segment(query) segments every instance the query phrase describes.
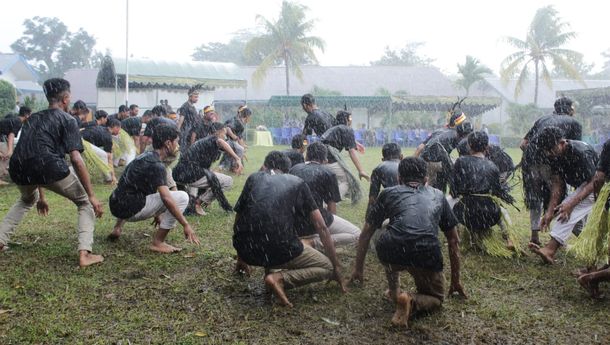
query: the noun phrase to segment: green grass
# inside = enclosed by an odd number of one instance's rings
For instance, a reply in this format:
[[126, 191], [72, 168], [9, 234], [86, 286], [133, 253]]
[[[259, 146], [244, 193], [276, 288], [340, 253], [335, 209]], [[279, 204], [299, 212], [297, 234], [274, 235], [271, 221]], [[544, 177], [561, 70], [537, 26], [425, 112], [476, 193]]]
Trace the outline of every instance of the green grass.
[[[380, 298], [386, 286], [383, 270], [374, 254], [368, 255], [365, 271], [366, 283], [363, 288], [351, 288], [348, 294], [340, 294], [335, 284], [317, 284], [289, 291], [288, 296], [296, 307], [291, 310], [277, 306], [264, 292], [261, 269], [256, 269], [250, 279], [232, 275], [235, 253], [231, 244], [233, 215], [225, 213], [215, 204], [207, 217], [189, 218], [202, 241], [202, 246], [185, 245], [183, 253], [172, 255], [156, 255], [147, 250], [154, 229], [146, 222], [127, 224], [120, 242], [112, 243], [105, 240], [114, 222], [108, 211], [96, 224], [94, 252], [105, 255], [105, 263], [86, 269], [78, 269], [76, 251], [76, 209], [70, 202], [48, 192], [52, 213], [44, 219], [31, 211], [15, 232], [10, 252], [0, 254], [0, 344], [73, 344], [112, 343], [247, 344], [371, 344], [575, 344], [610, 343], [608, 300], [596, 301], [589, 299], [569, 273], [580, 264], [562, 251], [555, 266], [544, 266], [537, 257], [525, 256], [514, 259], [499, 259], [473, 252], [464, 252], [462, 258], [462, 280], [470, 299], [448, 298], [441, 312], [415, 319], [410, 330], [398, 330], [388, 326], [394, 307]], [[245, 175], [237, 178], [228, 199], [235, 203], [248, 174], [260, 167], [267, 148], [251, 147]], [[360, 226], [364, 223], [365, 204], [363, 200], [358, 206], [341, 203], [338, 214]], [[18, 195], [16, 187], [0, 188], [0, 216], [4, 216]], [[361, 159], [368, 172], [380, 162], [380, 148], [369, 148]], [[514, 225], [525, 230], [530, 227], [527, 213], [510, 209]], [[353, 249], [340, 255], [345, 278], [349, 276], [355, 257]], [[169, 243], [182, 244], [182, 228], [178, 228], [170, 234]], [[111, 187], [96, 185], [99, 199], [107, 201]], [[403, 289], [412, 289], [413, 285], [408, 275], [403, 275]], [[521, 191], [517, 186], [513, 193], [521, 201]], [[516, 158], [519, 153], [512, 149], [511, 154]], [[363, 183], [364, 190], [368, 193], [368, 183]]]

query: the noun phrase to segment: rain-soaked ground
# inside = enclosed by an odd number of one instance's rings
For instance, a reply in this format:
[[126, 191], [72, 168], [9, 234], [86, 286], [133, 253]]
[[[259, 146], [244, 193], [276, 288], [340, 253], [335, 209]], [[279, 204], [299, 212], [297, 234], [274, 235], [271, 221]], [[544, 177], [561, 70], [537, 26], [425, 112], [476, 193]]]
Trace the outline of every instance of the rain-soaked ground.
[[[150, 343], [265, 344], [610, 344], [610, 300], [593, 301], [581, 290], [570, 272], [580, 265], [572, 258], [561, 253], [555, 266], [543, 266], [537, 257], [529, 255], [514, 259], [500, 259], [466, 251], [462, 257], [462, 280], [470, 299], [448, 298], [441, 312], [415, 319], [408, 330], [392, 328], [389, 322], [394, 307], [381, 297], [386, 287], [385, 276], [374, 254], [368, 254], [365, 287], [352, 287], [347, 294], [341, 294], [334, 283], [321, 283], [287, 292], [295, 309], [280, 308], [264, 289], [261, 269], [256, 269], [249, 279], [232, 275], [235, 253], [231, 244], [233, 218], [214, 206], [207, 217], [189, 219], [202, 240], [201, 248], [187, 244], [181, 253], [173, 255], [157, 255], [146, 250], [154, 229], [146, 222], [128, 224], [120, 240], [114, 244], [105, 240], [113, 221], [108, 212], [96, 223], [95, 250], [106, 257], [104, 264], [82, 270], [77, 268], [76, 254], [75, 209], [73, 205], [49, 193], [51, 215], [43, 219], [31, 211], [17, 231], [11, 251], [0, 254], [0, 344], [61, 344], [90, 343], [143, 344]], [[364, 201], [355, 207], [347, 204], [339, 206], [339, 215], [361, 226], [365, 208]], [[4, 215], [17, 196], [16, 187], [0, 188], [0, 216]], [[344, 275], [348, 277], [355, 258], [354, 249], [347, 248], [339, 253]], [[250, 148], [247, 173], [257, 169], [266, 151], [261, 148]], [[369, 172], [380, 160], [380, 149], [368, 149], [361, 161]], [[511, 211], [515, 226], [527, 229], [528, 215]], [[235, 203], [246, 177], [238, 177], [228, 199]], [[106, 200], [112, 188], [98, 185], [96, 191], [101, 200]], [[182, 244], [181, 227], [170, 235], [170, 243]], [[412, 281], [403, 274], [402, 289], [412, 289]], [[517, 187], [513, 194], [520, 200], [521, 192]], [[607, 284], [601, 291], [608, 292]]]

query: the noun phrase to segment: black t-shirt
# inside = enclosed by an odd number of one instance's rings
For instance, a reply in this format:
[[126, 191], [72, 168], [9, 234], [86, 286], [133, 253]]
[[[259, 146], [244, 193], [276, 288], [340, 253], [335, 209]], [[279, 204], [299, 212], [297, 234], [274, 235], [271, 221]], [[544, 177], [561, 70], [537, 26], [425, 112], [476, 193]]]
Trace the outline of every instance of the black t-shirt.
[[308, 135], [312, 134], [312, 130], [316, 135], [320, 136], [323, 134], [335, 124], [335, 120], [333, 116], [332, 116], [326, 112], [319, 109], [315, 109], [310, 113], [309, 113], [305, 120], [304, 127], [306, 134]]
[[606, 180], [610, 179], [610, 139], [603, 144], [603, 147], [599, 159], [600, 157], [599, 162], [597, 166], [597, 171], [603, 172], [605, 175]]
[[118, 183], [117, 187], [112, 193], [109, 199], [109, 205], [112, 215], [120, 219], [128, 219], [135, 215], [143, 209], [146, 203], [146, 197], [157, 192], [159, 186], [167, 185], [165, 168], [157, 152], [151, 151], [142, 154], [134, 159], [125, 169]]
[[294, 166], [300, 163], [305, 163], [303, 154], [299, 152], [294, 149], [289, 149], [282, 152], [289, 158], [291, 162], [291, 166]]
[[568, 185], [577, 188], [584, 183], [589, 181], [595, 174], [598, 162], [598, 156], [593, 147], [586, 143], [581, 141], [572, 140], [568, 140], [568, 145], [564, 153], [560, 157], [551, 160], [551, 170], [554, 175], [561, 176]]
[[[327, 226], [331, 225], [333, 221], [333, 214], [324, 208], [324, 203], [334, 202], [336, 203], [341, 201], [341, 197], [336, 176], [333, 172], [326, 167], [318, 163], [311, 162], [294, 165], [290, 170], [290, 174], [294, 175], [303, 179], [308, 186], [317, 205], [324, 219]], [[296, 229], [299, 236], [308, 236], [316, 233], [313, 225], [307, 217], [302, 224], [297, 224]]]
[[243, 124], [239, 119], [238, 117], [234, 117], [224, 123], [230, 128], [235, 135], [240, 138], [243, 138], [243, 134], [245, 130], [245, 128]]
[[195, 134], [195, 140], [203, 139], [203, 138], [207, 137], [212, 134], [213, 134], [212, 122], [208, 121], [205, 120], [205, 119], [201, 121], [192, 126], [187, 137], [189, 138], [191, 137], [194, 132]]
[[443, 128], [445, 129], [438, 130], [434, 132], [423, 142], [427, 147], [435, 143], [440, 143], [449, 155], [456, 148], [460, 140], [458, 136], [457, 131], [453, 128]]
[[210, 136], [197, 141], [181, 154], [180, 160], [173, 170], [173, 177], [175, 181], [185, 184], [192, 183], [202, 178], [205, 175], [203, 169], [210, 169], [212, 163], [220, 158], [221, 150], [218, 144], [218, 138], [215, 136]]
[[300, 255], [303, 250], [303, 246], [295, 230], [295, 225], [300, 223], [314, 211], [318, 208], [306, 183], [301, 179], [295, 176], [287, 174], [272, 175], [267, 172], [258, 172], [249, 176], [234, 209], [237, 214], [234, 226], [233, 245], [241, 259], [251, 265], [269, 267], [276, 266], [287, 262]]
[[198, 114], [197, 110], [194, 105], [187, 101], [178, 109], [178, 115], [182, 116], [184, 117], [183, 124], [186, 128], [190, 128], [195, 124], [201, 121], [202, 119]]
[[121, 121], [121, 126], [122, 128], [128, 135], [133, 136], [138, 136], [140, 135], [141, 125], [141, 118], [136, 116], [132, 117], [130, 117], [125, 119]]
[[22, 126], [22, 125], [21, 121], [19, 117], [10, 117], [8, 118], [4, 118], [0, 120], [0, 136], [7, 136], [11, 133], [13, 133], [16, 137], [20, 130]]
[[31, 115], [27, 122], [23, 123], [19, 142], [10, 161], [10, 173], [11, 179], [20, 185], [45, 185], [61, 180], [69, 175], [69, 168], [64, 156], [75, 150], [82, 152], [83, 148], [81, 135], [76, 120], [70, 114], [58, 109], [47, 109]]
[[421, 268], [436, 271], [442, 271], [443, 262], [440, 242], [438, 238], [439, 227], [444, 232], [451, 230], [458, 223], [443, 193], [435, 188], [428, 186], [420, 186], [416, 188], [405, 185], [398, 185], [383, 190], [367, 215], [367, 222], [375, 228], [380, 228], [384, 220], [389, 218], [389, 223], [387, 229], [380, 237], [376, 246], [379, 259], [385, 263]]
[[93, 126], [87, 127], [81, 131], [82, 138], [95, 146], [102, 148], [105, 152], [110, 153], [112, 152], [113, 143], [112, 136], [107, 127], [97, 125]]
[[499, 170], [495, 164], [486, 158], [482, 158], [468, 155], [459, 157], [454, 164], [453, 177], [451, 180], [451, 194], [455, 196], [459, 195], [478, 194], [491, 194], [500, 197], [502, 196], [500, 181], [500, 174]]
[[394, 160], [388, 160], [384, 161], [375, 168], [371, 174], [370, 187], [369, 197], [373, 197], [376, 198], [381, 190], [381, 185], [384, 188], [388, 188], [399, 184], [398, 175], [398, 167], [400, 160], [396, 159]]
[[[512, 159], [501, 147], [497, 145], [489, 144], [485, 156], [496, 165], [501, 173], [513, 171], [515, 167]], [[466, 156], [470, 155], [470, 148], [466, 137], [459, 142], [457, 149], [460, 156]]]
[[530, 141], [545, 128], [554, 126], [560, 128], [563, 132], [564, 139], [577, 140], [582, 140], [582, 126], [578, 121], [571, 116], [567, 115], [547, 115], [538, 119], [527, 133], [524, 138]]
[[[345, 125], [338, 125], [330, 128], [321, 136], [321, 140], [324, 144], [329, 145], [341, 151], [344, 149], [348, 150], [357, 148], [356, 144], [355, 137], [353, 129]], [[332, 163], [336, 162], [335, 158], [330, 153], [327, 158], [328, 163]]]
[[143, 136], [150, 137], [152, 137], [155, 128], [160, 125], [167, 125], [176, 127], [176, 126], [175, 122], [170, 119], [163, 117], [153, 117], [147, 124], [146, 128], [143, 134]]

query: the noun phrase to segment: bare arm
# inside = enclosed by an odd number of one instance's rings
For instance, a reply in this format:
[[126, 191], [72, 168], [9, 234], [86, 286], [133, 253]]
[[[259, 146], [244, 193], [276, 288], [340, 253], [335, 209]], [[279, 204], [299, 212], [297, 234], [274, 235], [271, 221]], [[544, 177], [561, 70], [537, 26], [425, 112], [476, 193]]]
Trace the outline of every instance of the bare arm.
[[368, 181], [370, 181], [370, 179], [369, 175], [364, 172], [364, 170], [363, 170], [356, 152], [356, 149], [350, 149], [349, 152], [350, 157], [353, 163], [357, 170], [358, 170], [360, 179], [364, 178]]
[[7, 138], [7, 155], [6, 153], [7, 158], [10, 158], [12, 156], [14, 148], [14, 144], [15, 134], [10, 132]]
[[180, 115], [178, 115], [177, 126], [179, 131], [180, 130], [181, 130], [182, 125], [184, 121], [184, 116]]
[[235, 171], [239, 174], [243, 169], [243, 167], [240, 159], [227, 142], [222, 139], [218, 139], [217, 142], [221, 149], [233, 158], [236, 162], [238, 166], [237, 170]]
[[140, 153], [143, 153], [145, 150], [147, 145], [148, 145], [150, 138], [151, 137], [145, 136], [144, 135], [140, 137]]
[[90, 177], [84, 162], [78, 150], [74, 150], [69, 153], [71, 162], [76, 174], [87, 194], [90, 202], [94, 210], [96, 217], [100, 218], [103, 214], [103, 208], [101, 204], [97, 199], [94, 192], [91, 184]]
[[358, 281], [363, 283], [364, 275], [363, 277], [364, 263], [365, 259], [369, 246], [370, 240], [376, 229], [369, 223], [367, 221], [364, 226], [358, 241], [356, 261], [355, 262], [354, 270], [351, 277], [351, 281], [354, 282]]
[[550, 224], [554, 216], [555, 209], [561, 200], [562, 195], [565, 187], [565, 184], [562, 178], [554, 174], [551, 178], [551, 193], [550, 198], [547, 209], [542, 219], [540, 224], [541, 230], [545, 230]]
[[422, 143], [422, 144], [419, 145], [416, 150], [413, 156], [415, 157], [419, 157], [425, 146], [426, 145]]
[[169, 211], [179, 223], [183, 226], [185, 238], [192, 243], [200, 244], [200, 242], [190, 225], [182, 213], [176, 205], [169, 189], [166, 185], [158, 186], [157, 190], [160, 195], [162, 201], [166, 207]]
[[115, 171], [114, 169], [113, 156], [112, 152], [107, 152], [107, 155], [108, 165], [110, 169], [112, 180], [112, 184], [116, 184], [117, 182]]

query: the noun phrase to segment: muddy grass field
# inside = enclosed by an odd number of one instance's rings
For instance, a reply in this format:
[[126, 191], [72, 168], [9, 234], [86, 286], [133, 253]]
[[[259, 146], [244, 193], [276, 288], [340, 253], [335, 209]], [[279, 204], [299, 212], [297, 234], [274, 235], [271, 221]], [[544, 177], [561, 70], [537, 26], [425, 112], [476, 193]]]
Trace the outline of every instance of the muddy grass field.
[[[580, 263], [562, 251], [555, 266], [544, 266], [538, 258], [530, 255], [512, 259], [493, 258], [476, 252], [462, 252], [462, 281], [470, 299], [448, 298], [441, 312], [415, 319], [408, 330], [392, 328], [389, 323], [394, 307], [382, 298], [386, 286], [385, 275], [375, 255], [369, 253], [365, 270], [366, 281], [364, 287], [351, 287], [347, 294], [341, 294], [335, 283], [321, 283], [288, 291], [288, 296], [295, 305], [293, 309], [280, 308], [265, 291], [262, 281], [263, 269], [255, 269], [250, 279], [232, 275], [235, 253], [231, 243], [233, 214], [227, 214], [214, 204], [206, 217], [188, 217], [203, 243], [200, 247], [184, 244], [181, 226], [170, 234], [169, 243], [185, 246], [181, 253], [169, 255], [154, 254], [147, 250], [154, 228], [147, 222], [127, 224], [120, 240], [114, 244], [105, 240], [114, 222], [106, 205], [104, 217], [96, 223], [94, 251], [104, 255], [106, 262], [86, 269], [77, 269], [76, 240], [76, 208], [70, 203], [48, 192], [51, 214], [44, 219], [32, 211], [16, 231], [10, 251], [0, 254], [0, 344], [338, 344], [610, 344], [610, 299], [591, 300], [570, 274]], [[227, 195], [232, 204], [236, 201], [248, 174], [258, 169], [268, 148], [250, 147], [245, 175], [235, 179], [234, 188]], [[340, 204], [338, 214], [361, 227], [364, 220], [365, 200], [358, 205]], [[0, 188], [0, 216], [4, 216], [19, 194], [13, 186]], [[348, 248], [339, 252], [345, 278], [349, 277], [355, 257], [355, 249]], [[380, 161], [380, 148], [369, 148], [361, 160], [369, 173]], [[510, 209], [514, 226], [527, 230], [529, 226], [527, 213]], [[97, 184], [96, 191], [99, 199], [107, 201], [112, 188]], [[409, 290], [413, 285], [408, 276], [402, 275], [402, 288]], [[512, 193], [520, 200], [522, 191], [517, 186]], [[448, 279], [448, 260], [445, 249], [446, 275]], [[515, 159], [518, 150], [509, 150]], [[363, 183], [364, 190], [368, 194], [368, 183]], [[608, 293], [608, 286], [604, 285], [601, 290]]]

